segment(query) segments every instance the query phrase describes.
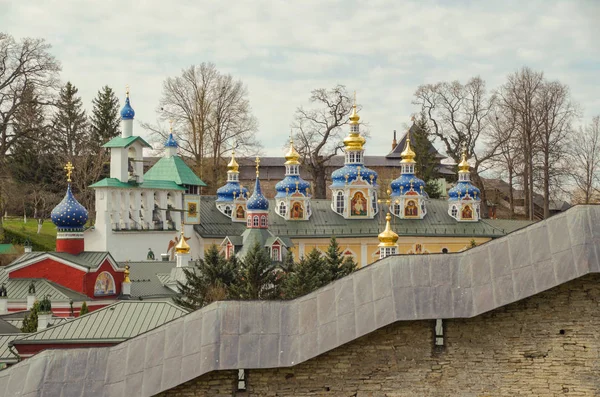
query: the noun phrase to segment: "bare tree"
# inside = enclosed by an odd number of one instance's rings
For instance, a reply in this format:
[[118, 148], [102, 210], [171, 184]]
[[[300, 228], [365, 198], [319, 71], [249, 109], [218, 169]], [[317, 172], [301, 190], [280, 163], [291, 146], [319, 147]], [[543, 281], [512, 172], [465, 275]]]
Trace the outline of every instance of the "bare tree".
[[[183, 70], [181, 76], [167, 78], [163, 84], [163, 92], [160, 101], [159, 116], [163, 121], [172, 120], [177, 132], [177, 140], [184, 154], [194, 159], [196, 169], [204, 179], [204, 169], [207, 168], [210, 172], [207, 182], [215, 187], [221, 177], [223, 158], [235, 146], [240, 148], [239, 154], [255, 154], [260, 147], [255, 134], [258, 128], [258, 123], [252, 112], [249, 102], [247, 89], [240, 80], [235, 80], [232, 76], [220, 73], [212, 63], [202, 63]], [[156, 139], [165, 140], [169, 132], [158, 126], [142, 122], [143, 127], [151, 131]]]
[[[307, 170], [311, 174], [314, 185], [314, 198], [326, 198], [326, 165], [332, 157], [342, 150], [343, 146], [342, 139], [345, 133], [342, 127], [348, 124], [353, 103], [344, 85], [338, 85], [329, 90], [323, 89], [316, 89], [312, 91], [309, 100], [312, 105], [310, 108], [298, 107], [295, 113], [293, 124], [293, 132], [296, 149], [303, 157], [303, 162]], [[362, 131], [364, 136], [367, 131]]]
[[473, 77], [464, 85], [457, 81], [422, 85], [416, 90], [413, 103], [420, 106], [422, 111], [427, 117], [431, 133], [443, 143], [447, 155], [458, 163], [460, 159], [463, 145], [467, 150], [467, 154], [470, 159], [473, 170], [473, 181], [481, 188], [484, 213], [486, 208], [486, 201], [485, 190], [479, 174], [484, 171], [485, 164], [497, 155], [500, 142], [495, 142], [482, 148], [477, 145], [490, 135], [492, 128], [490, 119], [496, 98], [494, 94], [490, 95], [486, 92], [485, 82], [479, 77]]
[[550, 217], [549, 206], [551, 199], [550, 187], [553, 181], [555, 185], [560, 183], [566, 173], [564, 162], [567, 153], [566, 146], [568, 133], [572, 130], [571, 122], [577, 115], [577, 107], [571, 100], [568, 86], [556, 81], [544, 82], [539, 93], [536, 112], [533, 114], [536, 120], [535, 124], [539, 126], [539, 139], [536, 143], [541, 158], [542, 178], [542, 186], [544, 199], [543, 208], [544, 219]]
[[585, 204], [593, 202], [598, 190], [600, 174], [600, 116], [596, 116], [588, 126], [580, 130], [578, 134], [573, 134], [569, 147], [570, 171], [570, 176], [574, 183], [577, 190], [574, 195], [575, 201]]
[[534, 157], [536, 141], [539, 137], [539, 123], [542, 119], [536, 116], [536, 105], [544, 80], [543, 73], [535, 72], [525, 66], [520, 70], [508, 76], [508, 80], [499, 90], [499, 103], [502, 112], [513, 114], [516, 126], [521, 140], [520, 145], [524, 161], [524, 167], [522, 176], [525, 200], [525, 212], [527, 217], [532, 220], [534, 216]]
[[23, 95], [26, 90], [33, 89], [36, 93], [36, 97], [29, 96], [25, 98], [33, 98], [40, 103], [49, 104], [51, 95], [57, 86], [57, 79], [60, 66], [58, 62], [49, 52], [50, 46], [42, 39], [35, 39], [27, 38], [18, 42], [11, 36], [0, 32], [0, 161], [2, 161], [14, 143], [23, 136], [28, 136], [32, 133], [26, 129], [14, 130], [13, 125], [14, 115], [20, 107], [27, 105]]

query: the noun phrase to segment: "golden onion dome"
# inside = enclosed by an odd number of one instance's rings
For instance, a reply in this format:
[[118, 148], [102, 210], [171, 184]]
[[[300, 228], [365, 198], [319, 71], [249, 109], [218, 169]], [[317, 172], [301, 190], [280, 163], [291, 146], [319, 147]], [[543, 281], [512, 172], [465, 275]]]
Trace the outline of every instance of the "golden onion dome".
[[345, 139], [344, 137], [343, 143], [344, 145], [347, 150], [363, 150], [363, 145], [365, 144], [366, 140], [364, 137], [357, 133], [350, 133]]
[[468, 173], [470, 169], [470, 166], [467, 160], [467, 157], [466, 148], [464, 148], [462, 153], [462, 157], [461, 161], [458, 165], [459, 171], [459, 173]]
[[290, 147], [288, 151], [285, 155], [285, 159], [286, 159], [285, 165], [298, 165], [300, 164], [299, 160], [301, 156], [300, 155], [296, 150], [294, 147], [293, 143], [293, 139], [290, 138]]
[[232, 149], [231, 159], [227, 166], [229, 172], [239, 172], [239, 165], [235, 159], [235, 153]]
[[390, 212], [386, 216], [386, 225], [385, 230], [378, 235], [379, 242], [379, 247], [391, 247], [395, 246], [398, 240], [399, 236], [391, 230], [390, 222], [391, 218]]
[[349, 118], [350, 120], [350, 124], [359, 124], [360, 117], [359, 116], [357, 113], [356, 103], [355, 105], [354, 103], [352, 113]]
[[179, 241], [175, 247], [175, 252], [179, 254], [186, 254], [190, 252], [190, 247], [186, 241], [183, 230], [183, 224], [182, 226], [181, 235]]
[[415, 163], [415, 159], [416, 155], [414, 151], [412, 149], [410, 145], [410, 132], [407, 132], [407, 136], [405, 149], [404, 150], [401, 154], [401, 159], [402, 157], [401, 163]]

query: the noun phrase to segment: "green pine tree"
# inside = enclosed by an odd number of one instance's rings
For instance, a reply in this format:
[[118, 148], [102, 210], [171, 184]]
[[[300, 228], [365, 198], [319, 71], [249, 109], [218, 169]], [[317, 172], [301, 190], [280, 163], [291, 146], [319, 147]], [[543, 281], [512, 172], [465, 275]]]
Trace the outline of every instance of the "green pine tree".
[[237, 273], [236, 282], [231, 289], [232, 297], [236, 299], [247, 300], [263, 300], [276, 299], [281, 297], [281, 284], [283, 279], [279, 268], [273, 263], [266, 249], [256, 242], [251, 248], [241, 262]]
[[287, 251], [285, 255], [281, 264], [281, 269], [286, 273], [293, 271], [295, 265], [293, 253], [291, 251]]
[[331, 278], [331, 274], [325, 263], [325, 261], [320, 252], [314, 247], [306, 256], [302, 257], [300, 261], [293, 266], [292, 270], [288, 272], [283, 283], [283, 294], [285, 298], [292, 299], [307, 294], [327, 284]]
[[82, 307], [81, 305], [79, 316], [85, 315], [85, 314], [89, 313], [89, 309], [86, 303], [87, 302], [83, 302]]
[[216, 300], [221, 300], [229, 298], [231, 287], [235, 279], [235, 270], [239, 265], [237, 260], [234, 256], [231, 260], [226, 260], [215, 244], [212, 244], [205, 253], [204, 259], [199, 259], [196, 263], [193, 269], [183, 269], [187, 279], [185, 283], [178, 282], [178, 287], [181, 295], [174, 298], [174, 303], [191, 310], [195, 310], [207, 305]]
[[92, 114], [90, 118], [91, 136], [92, 145], [99, 148], [106, 142], [120, 134], [120, 126], [119, 101], [114, 92], [109, 86], [104, 86], [98, 93], [96, 98], [92, 102], [93, 105]]
[[411, 144], [416, 155], [416, 159], [415, 174], [426, 183], [424, 190], [428, 194], [430, 198], [440, 198], [442, 192], [436, 181], [439, 177], [437, 170], [439, 162], [434, 153], [430, 151], [432, 144], [429, 138], [429, 129], [425, 115], [421, 113], [421, 116], [415, 123], [416, 128], [411, 135]]
[[36, 301], [30, 311], [30, 314], [24, 318], [21, 329], [22, 333], [28, 333], [37, 332], [38, 324], [38, 315], [40, 307], [40, 303]]
[[331, 239], [324, 261], [330, 276], [325, 280], [326, 284], [343, 277], [351, 273], [357, 268], [352, 257], [344, 257], [338, 243], [334, 235]]
[[90, 138], [86, 115], [81, 98], [77, 95], [79, 90], [69, 82], [60, 91], [58, 103], [57, 104], [57, 111], [53, 120], [53, 141], [55, 146], [56, 154], [60, 155], [65, 158], [72, 158], [83, 154], [90, 149]]

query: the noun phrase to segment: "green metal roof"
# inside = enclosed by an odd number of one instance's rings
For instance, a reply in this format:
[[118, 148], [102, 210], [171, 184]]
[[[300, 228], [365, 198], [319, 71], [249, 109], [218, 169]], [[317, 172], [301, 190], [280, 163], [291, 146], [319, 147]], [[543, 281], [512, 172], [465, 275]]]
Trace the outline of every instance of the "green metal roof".
[[132, 188], [151, 189], [174, 190], [179, 190], [184, 191], [185, 189], [172, 181], [162, 180], [151, 180], [145, 181], [140, 184], [131, 181], [127, 183], [122, 182], [115, 178], [105, 178], [89, 186], [95, 188], [103, 187], [118, 188]]
[[[269, 230], [276, 236], [296, 239], [307, 238], [319, 238], [335, 236], [340, 237], [364, 237], [371, 236], [375, 237], [385, 228], [385, 211], [380, 211], [374, 219], [346, 219], [334, 212], [331, 208], [331, 201], [322, 199], [311, 199], [312, 215], [308, 221], [287, 221], [275, 213], [275, 201], [270, 199], [269, 212]], [[511, 220], [484, 220], [477, 222], [459, 222], [448, 215], [448, 201], [439, 199], [430, 199], [427, 204], [428, 213], [423, 220], [403, 220], [392, 216], [392, 229], [401, 236], [444, 236], [487, 237], [496, 238], [531, 224], [531, 221]], [[216, 209], [214, 196], [203, 196], [200, 208], [202, 223], [195, 226], [195, 230], [202, 236], [208, 238], [223, 238], [227, 236], [240, 236], [246, 229], [245, 223], [235, 223]]]
[[0, 244], [0, 254], [13, 254], [17, 253], [17, 251], [13, 244]]
[[5, 267], [9, 269], [14, 266], [34, 258], [47, 254], [52, 257], [52, 256], [75, 264], [89, 269], [92, 268], [96, 268], [104, 262], [107, 257], [111, 256], [109, 252], [101, 251], [86, 251], [76, 255], [64, 252], [33, 252], [24, 254]]
[[103, 147], [108, 148], [125, 148], [129, 146], [133, 143], [137, 141], [141, 142], [143, 146], [150, 148], [153, 147], [144, 140], [144, 139], [139, 136], [131, 136], [125, 138], [121, 137], [117, 137], [113, 138], [108, 142], [103, 145]]
[[187, 165], [179, 156], [172, 156], [170, 157], [162, 157], [144, 176], [144, 181], [148, 181], [152, 180], [157, 181], [172, 181], [180, 185], [207, 186]]
[[163, 324], [187, 314], [186, 310], [170, 302], [134, 301], [121, 301], [45, 330], [34, 333], [13, 341], [13, 345], [22, 344], [81, 342], [120, 342], [155, 328]]
[[9, 299], [19, 300], [23, 300], [27, 299], [30, 284], [33, 282], [36, 289], [36, 296], [41, 297], [46, 296], [50, 296], [51, 301], [59, 302], [60, 301], [67, 302], [71, 300], [76, 301], [87, 301], [91, 299], [88, 296], [60, 285], [54, 282], [43, 279], [9, 279], [5, 282], [6, 284], [7, 294]]

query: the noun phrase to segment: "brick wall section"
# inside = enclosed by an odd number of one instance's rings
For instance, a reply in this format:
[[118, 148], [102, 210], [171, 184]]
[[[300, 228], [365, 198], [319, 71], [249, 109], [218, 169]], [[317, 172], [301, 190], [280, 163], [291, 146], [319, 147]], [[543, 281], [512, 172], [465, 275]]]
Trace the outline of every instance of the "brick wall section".
[[524, 300], [471, 319], [457, 319], [445, 321], [446, 347], [441, 353], [433, 345], [433, 320], [396, 323], [299, 365], [287, 368], [248, 371], [247, 380], [248, 392], [233, 392], [238, 371], [221, 371], [209, 373], [159, 395], [165, 397], [237, 395], [242, 396], [389, 396], [557, 396], [591, 396], [600, 394], [600, 336], [600, 274], [586, 276]]

